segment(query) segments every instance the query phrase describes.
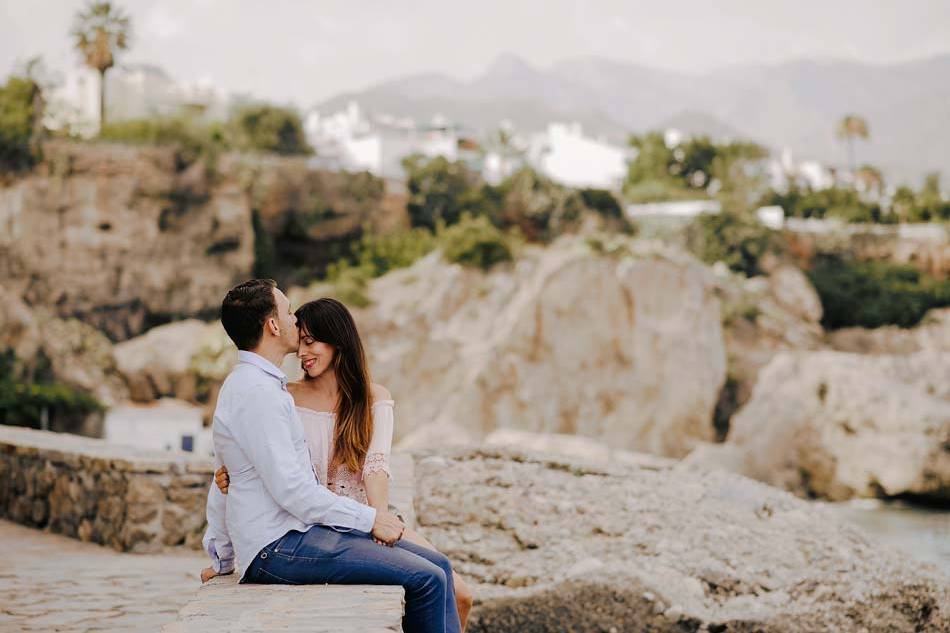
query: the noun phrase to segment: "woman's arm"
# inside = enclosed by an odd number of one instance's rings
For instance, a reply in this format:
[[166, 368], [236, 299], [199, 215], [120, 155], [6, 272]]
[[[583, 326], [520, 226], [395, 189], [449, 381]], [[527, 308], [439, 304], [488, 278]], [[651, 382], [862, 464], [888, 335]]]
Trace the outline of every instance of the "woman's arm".
[[389, 469], [389, 455], [391, 451], [394, 424], [393, 407], [390, 392], [384, 387], [373, 383], [372, 387], [373, 405], [373, 433], [365, 460], [362, 476], [369, 504], [377, 510], [388, 511], [389, 499], [389, 481], [391, 477]]

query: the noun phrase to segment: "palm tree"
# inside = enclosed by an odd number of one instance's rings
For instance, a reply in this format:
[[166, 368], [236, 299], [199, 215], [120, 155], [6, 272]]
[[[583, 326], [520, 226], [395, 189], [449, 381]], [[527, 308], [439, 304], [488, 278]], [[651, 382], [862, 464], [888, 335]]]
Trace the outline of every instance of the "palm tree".
[[858, 168], [854, 175], [855, 184], [859, 190], [878, 196], [880, 196], [885, 184], [883, 175], [881, 171], [872, 165], [866, 164]]
[[105, 103], [105, 72], [115, 65], [115, 58], [118, 53], [127, 49], [131, 39], [131, 25], [130, 20], [123, 10], [109, 2], [94, 1], [89, 3], [84, 10], [79, 12], [76, 16], [71, 34], [74, 39], [75, 46], [82, 56], [88, 66], [98, 71], [100, 75], [100, 129], [106, 125]]
[[853, 143], [855, 138], [869, 139], [869, 127], [867, 121], [859, 115], [853, 114], [848, 114], [839, 122], [836, 134], [838, 138], [846, 141], [848, 149], [849, 169], [854, 173], [854, 156]]

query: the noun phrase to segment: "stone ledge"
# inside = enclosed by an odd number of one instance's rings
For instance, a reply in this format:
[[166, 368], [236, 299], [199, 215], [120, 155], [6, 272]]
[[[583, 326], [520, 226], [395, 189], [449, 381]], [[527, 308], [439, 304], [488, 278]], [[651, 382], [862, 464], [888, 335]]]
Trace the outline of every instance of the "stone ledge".
[[[193, 599], [180, 610], [178, 620], [162, 629], [163, 633], [252, 633], [260, 631], [335, 633], [378, 633], [402, 631], [401, 621], [404, 613], [404, 589], [400, 586], [368, 585], [310, 585], [306, 586], [239, 584], [236, 574], [214, 579], [198, 589]], [[414, 494], [414, 462], [409, 454], [394, 453], [389, 461], [393, 478], [390, 489], [390, 500], [400, 511], [409, 527], [415, 527]]]
[[239, 584], [235, 575], [212, 580], [197, 591], [194, 599], [179, 612], [179, 620], [164, 627], [162, 633], [249, 633], [267, 631], [322, 633], [376, 633], [402, 631], [401, 621], [404, 613], [404, 590], [401, 586], [345, 585], [318, 585], [306, 586]]

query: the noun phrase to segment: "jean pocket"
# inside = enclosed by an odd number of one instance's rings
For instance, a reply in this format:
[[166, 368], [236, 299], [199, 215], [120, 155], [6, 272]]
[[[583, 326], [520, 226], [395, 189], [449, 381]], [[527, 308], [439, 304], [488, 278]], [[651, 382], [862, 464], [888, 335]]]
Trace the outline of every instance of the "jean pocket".
[[292, 530], [282, 538], [274, 545], [273, 552], [276, 554], [292, 556], [298, 548], [305, 533], [296, 530]]

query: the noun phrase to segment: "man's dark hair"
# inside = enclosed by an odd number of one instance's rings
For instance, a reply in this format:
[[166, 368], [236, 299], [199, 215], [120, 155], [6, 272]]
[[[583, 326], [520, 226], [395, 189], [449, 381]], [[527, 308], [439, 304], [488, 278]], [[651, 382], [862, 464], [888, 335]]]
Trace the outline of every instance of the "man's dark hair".
[[273, 291], [276, 287], [276, 281], [269, 279], [254, 279], [239, 284], [229, 291], [222, 302], [221, 315], [221, 322], [228, 335], [240, 350], [250, 350], [256, 348], [260, 342], [263, 334], [263, 327], [268, 318], [273, 317], [277, 309]]

